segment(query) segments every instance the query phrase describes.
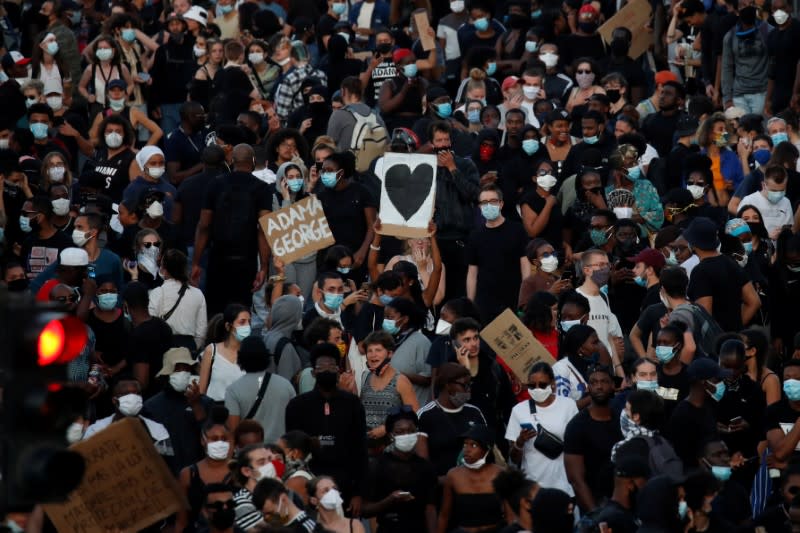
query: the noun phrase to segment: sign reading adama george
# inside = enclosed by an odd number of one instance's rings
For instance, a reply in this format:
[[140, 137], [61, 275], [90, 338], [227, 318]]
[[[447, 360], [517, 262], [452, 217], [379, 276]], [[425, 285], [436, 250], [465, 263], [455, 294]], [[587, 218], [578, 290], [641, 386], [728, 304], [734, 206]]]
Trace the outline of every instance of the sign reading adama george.
[[288, 264], [311, 253], [335, 244], [335, 240], [328, 225], [321, 202], [312, 195], [287, 207], [271, 213], [260, 218], [259, 222], [273, 253], [282, 260], [284, 264]]
[[183, 492], [156, 449], [150, 437], [139, 420], [135, 418], [125, 418], [70, 448], [83, 456], [86, 462], [86, 471], [80, 486], [71, 493], [65, 503], [44, 505], [44, 509], [59, 532], [82, 533], [105, 533], [110, 530], [125, 533], [135, 533], [188, 507]]

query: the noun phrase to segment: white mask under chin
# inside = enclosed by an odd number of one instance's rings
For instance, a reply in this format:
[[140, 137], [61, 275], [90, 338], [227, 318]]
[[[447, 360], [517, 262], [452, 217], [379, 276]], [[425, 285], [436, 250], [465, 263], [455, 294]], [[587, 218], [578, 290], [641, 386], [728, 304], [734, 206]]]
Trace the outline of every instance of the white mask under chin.
[[488, 455], [488, 451], [482, 458], [478, 460], [471, 464], [464, 461], [464, 466], [469, 469], [476, 470], [477, 470], [483, 467], [486, 463], [486, 462]]

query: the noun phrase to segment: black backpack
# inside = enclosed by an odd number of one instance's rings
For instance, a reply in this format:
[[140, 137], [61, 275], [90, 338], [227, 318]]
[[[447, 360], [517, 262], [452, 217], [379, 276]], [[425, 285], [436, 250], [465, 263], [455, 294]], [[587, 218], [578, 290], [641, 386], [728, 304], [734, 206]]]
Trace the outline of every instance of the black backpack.
[[694, 327], [693, 334], [697, 347], [702, 350], [705, 356], [712, 356], [715, 352], [715, 348], [716, 340], [724, 331], [710, 314], [701, 306], [697, 304], [690, 304], [692, 312]]
[[[258, 224], [258, 216], [252, 192], [252, 188], [243, 183], [229, 183], [228, 187], [216, 200], [213, 222], [212, 234], [215, 246], [222, 247], [228, 255], [248, 255], [253, 252], [257, 238]], [[225, 177], [218, 179], [229, 179]]]

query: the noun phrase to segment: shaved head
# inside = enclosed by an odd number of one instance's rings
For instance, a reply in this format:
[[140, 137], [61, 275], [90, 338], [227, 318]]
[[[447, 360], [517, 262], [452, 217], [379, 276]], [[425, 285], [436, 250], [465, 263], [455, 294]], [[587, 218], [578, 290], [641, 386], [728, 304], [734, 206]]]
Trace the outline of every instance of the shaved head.
[[255, 165], [254, 161], [255, 157], [255, 152], [251, 145], [245, 144], [238, 144], [233, 148], [232, 155], [232, 160], [235, 170], [240, 171], [251, 172], [255, 169]]

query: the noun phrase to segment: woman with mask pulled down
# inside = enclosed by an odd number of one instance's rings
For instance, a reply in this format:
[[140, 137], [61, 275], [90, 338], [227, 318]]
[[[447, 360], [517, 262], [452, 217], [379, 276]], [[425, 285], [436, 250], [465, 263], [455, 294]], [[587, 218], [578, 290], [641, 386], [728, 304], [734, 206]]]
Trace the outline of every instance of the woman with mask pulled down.
[[437, 533], [445, 533], [457, 528], [474, 533], [496, 531], [502, 523], [502, 502], [493, 487], [493, 480], [504, 470], [497, 465], [486, 461], [494, 446], [494, 431], [486, 426], [474, 425], [464, 435], [462, 455], [457, 466], [449, 471], [445, 478], [442, 503], [438, 521]]

